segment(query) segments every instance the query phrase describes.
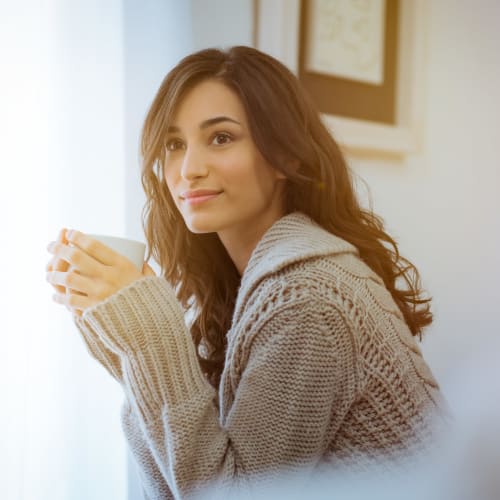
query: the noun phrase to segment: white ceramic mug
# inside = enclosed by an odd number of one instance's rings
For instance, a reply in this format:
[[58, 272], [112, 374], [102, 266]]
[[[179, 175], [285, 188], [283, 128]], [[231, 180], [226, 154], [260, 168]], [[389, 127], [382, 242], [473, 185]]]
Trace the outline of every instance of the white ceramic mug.
[[88, 234], [88, 236], [99, 241], [127, 258], [134, 263], [137, 268], [142, 271], [144, 261], [146, 245], [143, 243], [135, 240], [105, 235]]

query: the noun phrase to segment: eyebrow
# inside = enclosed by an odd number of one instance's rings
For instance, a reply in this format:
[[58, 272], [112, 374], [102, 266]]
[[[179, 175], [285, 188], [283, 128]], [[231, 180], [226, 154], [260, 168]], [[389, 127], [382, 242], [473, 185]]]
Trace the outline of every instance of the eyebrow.
[[[208, 119], [201, 122], [199, 127], [201, 131], [202, 130], [219, 123], [227, 121], [240, 125], [241, 123], [229, 117], [225, 116], [219, 116], [212, 118]], [[176, 133], [180, 132], [180, 128], [174, 125], [167, 128], [167, 133]]]

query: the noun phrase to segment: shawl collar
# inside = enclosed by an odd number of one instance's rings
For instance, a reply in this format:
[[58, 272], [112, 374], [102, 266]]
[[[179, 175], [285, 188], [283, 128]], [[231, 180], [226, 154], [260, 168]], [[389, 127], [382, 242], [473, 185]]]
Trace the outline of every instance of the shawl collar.
[[357, 248], [345, 240], [325, 230], [309, 217], [301, 212], [293, 212], [276, 221], [266, 232], [252, 253], [242, 277], [234, 312], [233, 321], [239, 317], [248, 297], [261, 280], [294, 263], [316, 257], [346, 253], [358, 254]]

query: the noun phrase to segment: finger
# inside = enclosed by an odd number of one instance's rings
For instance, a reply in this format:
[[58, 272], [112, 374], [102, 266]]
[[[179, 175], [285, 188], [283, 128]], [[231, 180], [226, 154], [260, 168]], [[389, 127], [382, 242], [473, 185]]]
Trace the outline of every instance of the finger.
[[[57, 257], [53, 257], [48, 263], [46, 267], [46, 273], [48, 273], [57, 270], [65, 271], [68, 266], [69, 266], [66, 262], [56, 258]], [[57, 286], [53, 285], [56, 291], [61, 293], [65, 293], [65, 288], [61, 286]], [[64, 265], [60, 264], [63, 263]]]
[[59, 233], [58, 236], [57, 241], [63, 243], [67, 243], [66, 234], [67, 230], [68, 229], [62, 228]]
[[[55, 271], [66, 271], [70, 265], [63, 260], [56, 257], [53, 257], [48, 263], [46, 267], [46, 272]], [[66, 235], [66, 228], [62, 228], [59, 233], [56, 242], [61, 243], [67, 244]], [[56, 291], [63, 293], [65, 292], [63, 287], [58, 286], [55, 287]]]
[[81, 293], [87, 295], [92, 295], [94, 291], [93, 289], [96, 288], [95, 281], [88, 278], [80, 274], [76, 270], [72, 269], [68, 272], [52, 271], [46, 272], [46, 280], [54, 286], [61, 293], [67, 291], [71, 293]]
[[53, 256], [48, 262], [45, 269], [47, 271], [55, 271], [53, 270], [61, 271], [65, 271], [69, 268], [69, 264], [65, 261], [56, 256]]
[[47, 248], [49, 252], [54, 254], [55, 258], [61, 259], [67, 263], [64, 265], [58, 264], [59, 269], [67, 270], [70, 264], [72, 266], [82, 274], [89, 276], [95, 275], [99, 273], [101, 264], [90, 256], [83, 250], [75, 246], [69, 246], [63, 243], [51, 242]]
[[99, 262], [105, 265], [112, 265], [123, 258], [122, 256], [101, 242], [85, 234], [75, 230], [70, 230], [66, 232], [66, 237], [69, 242], [81, 249], [87, 254]]
[[156, 276], [156, 274], [152, 268], [150, 267], [148, 263], [144, 262], [142, 270], [142, 273], [146, 276]]
[[[65, 271], [69, 268], [69, 264], [63, 260], [59, 259], [56, 264], [54, 270], [61, 271]], [[68, 245], [68, 241], [66, 237], [66, 232], [67, 230], [63, 228], [60, 232], [58, 236], [57, 242], [63, 244]]]
[[63, 294], [57, 293], [52, 296], [54, 302], [66, 306], [69, 310], [74, 311], [82, 311], [95, 304], [95, 300], [91, 299], [85, 295], [73, 294]]

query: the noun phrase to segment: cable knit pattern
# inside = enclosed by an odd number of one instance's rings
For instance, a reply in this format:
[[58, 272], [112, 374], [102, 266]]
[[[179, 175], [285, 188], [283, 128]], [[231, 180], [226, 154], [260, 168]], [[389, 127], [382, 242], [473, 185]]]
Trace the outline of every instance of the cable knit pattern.
[[303, 214], [293, 213], [277, 221], [266, 233], [254, 251], [242, 278], [231, 327], [227, 334], [226, 361], [218, 393], [207, 382], [199, 367], [193, 343], [184, 322], [183, 312], [170, 285], [161, 277], [142, 278], [85, 312], [76, 322], [90, 351], [123, 386], [126, 398], [122, 419], [126, 436], [138, 463], [148, 498], [189, 498], [213, 481], [224, 485], [255, 477], [271, 478], [285, 471], [308, 470], [325, 463], [334, 467], [364, 467], [383, 458], [400, 459], [430, 446], [434, 437], [435, 423], [445, 411], [437, 384], [394, 301], [381, 280], [361, 259], [353, 245], [323, 230]]

